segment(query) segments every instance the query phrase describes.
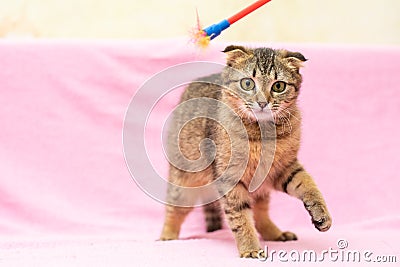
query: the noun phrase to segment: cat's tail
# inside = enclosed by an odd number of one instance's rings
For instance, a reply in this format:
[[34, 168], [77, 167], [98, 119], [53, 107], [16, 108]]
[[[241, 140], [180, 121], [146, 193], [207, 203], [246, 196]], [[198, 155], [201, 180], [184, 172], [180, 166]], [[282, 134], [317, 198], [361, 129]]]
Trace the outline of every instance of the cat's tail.
[[205, 215], [206, 225], [207, 232], [211, 232], [222, 229], [222, 219], [221, 206], [219, 201], [218, 200], [203, 206], [203, 210]]

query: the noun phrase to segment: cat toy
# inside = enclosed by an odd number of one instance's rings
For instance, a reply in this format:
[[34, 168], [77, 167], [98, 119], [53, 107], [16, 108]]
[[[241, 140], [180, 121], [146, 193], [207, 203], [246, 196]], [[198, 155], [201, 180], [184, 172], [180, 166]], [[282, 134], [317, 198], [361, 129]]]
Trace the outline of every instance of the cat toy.
[[227, 19], [225, 19], [218, 23], [202, 29], [199, 18], [198, 14], [196, 11], [197, 19], [197, 26], [193, 29], [191, 34], [192, 36], [192, 42], [198, 46], [202, 48], [206, 48], [209, 44], [211, 40], [212, 40], [221, 34], [221, 32], [228, 28], [231, 25], [244, 17], [272, 0], [258, 0], [249, 6], [240, 11]]

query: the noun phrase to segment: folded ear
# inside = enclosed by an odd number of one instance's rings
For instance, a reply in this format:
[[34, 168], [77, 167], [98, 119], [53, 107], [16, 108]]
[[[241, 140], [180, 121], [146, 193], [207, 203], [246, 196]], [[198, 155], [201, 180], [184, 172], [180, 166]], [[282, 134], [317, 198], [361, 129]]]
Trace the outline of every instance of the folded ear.
[[247, 49], [245, 47], [241, 46], [229, 45], [231, 46], [227, 46], [222, 52], [226, 53], [227, 55], [227, 65], [230, 66], [231, 66], [240, 62], [248, 58], [251, 54], [251, 52]]
[[300, 53], [298, 52], [292, 52], [285, 50], [279, 50], [280, 54], [283, 59], [283, 60], [287, 65], [288, 67], [297, 71], [299, 71], [300, 68], [303, 67], [303, 63], [308, 60]]

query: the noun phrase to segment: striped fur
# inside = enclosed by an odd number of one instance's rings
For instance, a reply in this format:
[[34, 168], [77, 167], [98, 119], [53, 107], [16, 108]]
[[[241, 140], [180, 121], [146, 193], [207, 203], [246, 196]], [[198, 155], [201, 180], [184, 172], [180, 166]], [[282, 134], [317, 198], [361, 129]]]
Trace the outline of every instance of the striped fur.
[[[207, 231], [215, 231], [222, 227], [220, 203], [228, 225], [235, 238], [240, 257], [256, 257], [260, 249], [258, 234], [265, 240], [287, 241], [298, 239], [294, 233], [282, 231], [268, 218], [270, 190], [282, 191], [301, 200], [309, 213], [313, 224], [320, 231], [328, 230], [332, 222], [324, 200], [312, 178], [299, 162], [297, 156], [300, 145], [300, 131], [301, 115], [296, 103], [302, 81], [302, 77], [299, 71], [306, 59], [299, 53], [267, 48], [250, 49], [237, 46], [228, 46], [224, 51], [227, 55], [227, 65], [244, 73], [256, 83], [254, 94], [244, 92], [228, 67], [220, 74], [210, 76], [208, 80], [222, 82], [233, 91], [224, 90], [219, 86], [211, 84], [192, 83], [182, 95], [181, 102], [198, 97], [209, 97], [223, 102], [233, 108], [244, 110], [240, 115], [247, 132], [248, 138], [239, 134], [233, 137], [238, 144], [249, 145], [249, 160], [240, 181], [218, 202], [212, 203], [204, 207], [207, 226]], [[170, 142], [170, 146], [183, 154], [186, 158], [194, 160], [200, 157], [199, 146], [201, 140], [208, 138], [213, 140], [217, 149], [215, 158], [211, 166], [197, 173], [182, 171], [170, 165], [169, 181], [184, 186], [200, 186], [211, 182], [224, 173], [232, 155], [230, 137], [222, 126], [212, 120], [199, 118], [189, 122], [181, 129], [179, 143]], [[261, 136], [259, 123], [249, 110], [254, 110], [261, 107], [261, 103], [266, 103], [273, 113], [276, 130], [276, 148], [271, 168], [262, 185], [254, 192], [250, 193], [248, 189], [251, 180], [259, 163], [261, 150]], [[177, 239], [184, 219], [191, 209], [171, 206], [167, 206], [164, 226], [161, 236], [161, 240]], [[176, 120], [184, 120], [186, 116], [197, 109], [204, 109], [217, 113], [220, 119], [228, 121], [233, 118], [214, 107], [201, 105], [177, 114]], [[275, 81], [282, 81], [286, 84], [285, 91], [278, 93], [271, 89]], [[177, 192], [169, 191], [168, 197], [177, 199], [182, 196]], [[227, 171], [234, 173], [244, 170], [235, 169], [235, 165]], [[176, 130], [172, 124], [172, 131]], [[228, 180], [220, 183], [228, 183]]]

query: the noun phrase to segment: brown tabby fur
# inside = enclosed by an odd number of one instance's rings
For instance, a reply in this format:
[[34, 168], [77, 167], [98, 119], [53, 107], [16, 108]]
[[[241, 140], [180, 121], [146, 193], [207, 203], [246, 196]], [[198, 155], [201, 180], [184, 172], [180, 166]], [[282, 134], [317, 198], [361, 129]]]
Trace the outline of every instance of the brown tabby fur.
[[[179, 145], [181, 153], [188, 159], [194, 160], [200, 157], [199, 144], [205, 138], [211, 138], [216, 144], [216, 156], [212, 164], [202, 171], [196, 172], [186, 172], [170, 165], [169, 179], [172, 183], [183, 186], [199, 186], [204, 185], [216, 179], [225, 171], [234, 173], [240, 171], [234, 166], [226, 169], [232, 155], [231, 142], [249, 142], [249, 160], [240, 181], [220, 200], [204, 206], [206, 217], [207, 231], [214, 231], [221, 228], [220, 203], [234, 237], [241, 257], [256, 257], [261, 249], [257, 233], [265, 240], [285, 241], [298, 239], [294, 233], [281, 231], [271, 220], [268, 215], [270, 190], [282, 191], [301, 200], [309, 213], [313, 224], [320, 231], [327, 231], [331, 225], [331, 219], [324, 200], [314, 181], [297, 160], [297, 155], [300, 145], [300, 132], [301, 116], [296, 104], [302, 80], [299, 69], [306, 60], [302, 54], [266, 48], [250, 49], [238, 46], [228, 46], [224, 51], [227, 55], [227, 66], [222, 73], [208, 77], [209, 80], [226, 84], [231, 90], [225, 90], [219, 85], [193, 82], [182, 95], [181, 102], [199, 97], [209, 97], [227, 104], [239, 113], [247, 131], [247, 139], [233, 127], [229, 136], [226, 130], [214, 121], [202, 117], [191, 121], [182, 128], [177, 142], [171, 141], [170, 146], [175, 147]], [[273, 113], [273, 122], [276, 127], [276, 149], [272, 164], [265, 180], [257, 190], [250, 193], [248, 188], [260, 159], [261, 144], [260, 123], [250, 112], [257, 109], [255, 103], [266, 103]], [[186, 216], [193, 208], [167, 205], [165, 221], [160, 240], [170, 240], [178, 238], [181, 226]], [[240, 84], [229, 70], [231, 66], [256, 82], [255, 94], [247, 94], [240, 88]], [[213, 107], [192, 106], [191, 110], [187, 110], [177, 115], [177, 120], [185, 120], [186, 114], [205, 108], [217, 113], [221, 120], [230, 119], [228, 115]], [[279, 94], [271, 90], [271, 85], [278, 80], [286, 83], [286, 91]], [[181, 197], [179, 192], [169, 190], [168, 197], [174, 199]], [[172, 124], [172, 130], [176, 130]]]

